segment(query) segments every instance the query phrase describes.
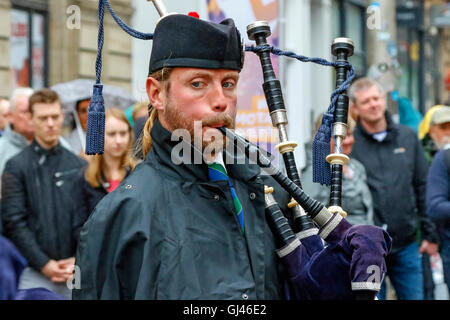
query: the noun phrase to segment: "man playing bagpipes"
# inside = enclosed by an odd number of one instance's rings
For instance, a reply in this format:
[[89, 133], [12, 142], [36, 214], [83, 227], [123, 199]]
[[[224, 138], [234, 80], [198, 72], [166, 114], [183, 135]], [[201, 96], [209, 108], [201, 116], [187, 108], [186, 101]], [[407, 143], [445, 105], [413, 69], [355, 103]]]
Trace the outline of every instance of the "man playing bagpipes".
[[[99, 203], [82, 230], [76, 260], [79, 270], [80, 288], [73, 290], [73, 299], [279, 299], [300, 298], [287, 272], [288, 266], [280, 262], [279, 243], [265, 216], [266, 200], [265, 185], [275, 189], [271, 195], [291, 223], [293, 217], [288, 213], [287, 204], [292, 196], [269, 174], [265, 174], [259, 165], [246, 160], [245, 152], [234, 152], [233, 141], [223, 139], [223, 128], [233, 129], [236, 115], [237, 86], [243, 63], [244, 50], [240, 34], [230, 18], [218, 24], [209, 22], [188, 15], [173, 14], [162, 17], [154, 32], [147, 91], [151, 105], [142, 143], [144, 160], [122, 184]], [[390, 245], [387, 233], [380, 243], [382, 248], [372, 248], [383, 260], [389, 249]], [[335, 296], [326, 295], [326, 298], [338, 298], [340, 290], [352, 293], [350, 278], [342, 289], [338, 280]], [[332, 233], [336, 226], [328, 226], [327, 234]], [[327, 286], [321, 288], [324, 293], [330, 290]], [[374, 296], [377, 291], [376, 285], [372, 290]], [[341, 253], [337, 252], [332, 257], [339, 257]], [[339, 298], [350, 298], [348, 294]]]

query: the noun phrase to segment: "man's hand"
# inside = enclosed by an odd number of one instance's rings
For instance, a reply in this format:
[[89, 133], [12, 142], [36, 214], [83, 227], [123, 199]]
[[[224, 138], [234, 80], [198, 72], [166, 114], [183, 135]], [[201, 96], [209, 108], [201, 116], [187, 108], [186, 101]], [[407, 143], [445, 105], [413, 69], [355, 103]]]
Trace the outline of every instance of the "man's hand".
[[54, 282], [63, 282], [73, 277], [74, 266], [75, 262], [75, 257], [70, 257], [70, 258], [59, 260], [57, 262], [61, 270], [65, 270], [65, 275], [67, 275], [63, 278], [56, 277], [51, 279]]
[[67, 258], [69, 259], [59, 260], [61, 261], [49, 260], [47, 263], [41, 270], [43, 274], [50, 278], [52, 282], [64, 282], [71, 278], [73, 274], [73, 267], [70, 267], [70, 263], [74, 264], [75, 258]]
[[75, 263], [75, 257], [69, 257], [71, 258], [64, 259], [57, 261], [60, 267], [63, 268], [69, 268], [73, 270], [73, 267]]
[[438, 244], [430, 242], [426, 240], [423, 240], [420, 249], [419, 247], [419, 252], [422, 253], [426, 253], [430, 255], [433, 255], [437, 254], [438, 250]]

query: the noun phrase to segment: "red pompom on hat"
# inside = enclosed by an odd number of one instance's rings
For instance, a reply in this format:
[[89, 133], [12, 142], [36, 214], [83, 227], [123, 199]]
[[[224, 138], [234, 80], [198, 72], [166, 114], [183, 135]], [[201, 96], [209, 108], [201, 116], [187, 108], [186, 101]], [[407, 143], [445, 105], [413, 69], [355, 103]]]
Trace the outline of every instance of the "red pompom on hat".
[[198, 13], [194, 11], [192, 11], [188, 13], [188, 17], [189, 16], [199, 19], [200, 17]]

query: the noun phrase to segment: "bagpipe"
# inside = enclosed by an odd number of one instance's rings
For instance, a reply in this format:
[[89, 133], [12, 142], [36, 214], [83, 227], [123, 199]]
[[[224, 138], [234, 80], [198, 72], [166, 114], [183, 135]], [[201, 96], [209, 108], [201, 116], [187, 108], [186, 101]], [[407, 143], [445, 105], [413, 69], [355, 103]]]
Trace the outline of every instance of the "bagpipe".
[[[278, 240], [279, 246], [278, 255], [287, 270], [292, 299], [355, 299], [359, 300], [374, 299], [381, 286], [382, 276], [386, 271], [385, 258], [391, 249], [391, 239], [385, 231], [378, 227], [365, 225], [353, 226], [345, 219], [346, 213], [342, 208], [342, 177], [343, 167], [349, 160], [348, 156], [342, 153], [342, 142], [347, 135], [348, 99], [345, 91], [353, 77], [354, 72], [348, 61], [354, 50], [353, 41], [347, 38], [338, 38], [333, 41], [331, 50], [336, 59], [334, 65], [320, 59], [315, 60], [290, 53], [284, 54], [307, 62], [311, 61], [336, 67], [336, 90], [332, 95], [330, 108], [323, 116], [322, 123], [314, 139], [313, 148], [314, 165], [313, 170], [314, 181], [330, 185], [330, 204], [329, 208], [311, 198], [303, 192], [293, 153], [296, 143], [288, 140], [286, 127], [288, 122], [280, 82], [276, 77], [271, 61], [270, 53], [280, 53], [268, 45], [267, 38], [271, 33], [269, 24], [263, 20], [247, 25], [247, 33], [250, 40], [254, 40], [257, 46], [248, 49], [257, 53], [260, 59], [264, 78], [263, 88], [273, 125], [278, 129], [280, 143], [276, 147], [283, 156], [287, 177], [277, 170], [257, 147], [246, 142], [228, 130], [224, 129], [225, 134], [246, 147], [244, 151], [254, 155], [260, 166], [269, 170], [273, 178], [294, 198], [287, 206], [294, 211], [295, 224], [292, 230], [271, 193], [275, 191], [270, 187], [265, 187], [266, 217], [272, 231]], [[335, 142], [334, 152], [329, 155], [331, 134]], [[332, 123], [332, 135], [330, 128]]]
[[[294, 222], [292, 226], [282, 212], [273, 195], [277, 191], [271, 186], [265, 187], [266, 219], [277, 241], [277, 254], [286, 271], [290, 299], [374, 299], [380, 288], [383, 275], [386, 271], [385, 259], [391, 248], [391, 238], [384, 230], [376, 226], [360, 225], [351, 225], [345, 218], [346, 214], [342, 207], [342, 171], [349, 158], [340, 151], [347, 132], [348, 98], [345, 92], [354, 76], [354, 71], [347, 58], [353, 54], [353, 41], [346, 38], [337, 38], [332, 45], [332, 52], [337, 58], [335, 62], [329, 62], [323, 59], [300, 56], [292, 52], [282, 51], [267, 44], [267, 39], [271, 34], [269, 24], [264, 21], [257, 21], [247, 27], [248, 38], [256, 42], [256, 46], [242, 46], [243, 50], [257, 53], [260, 59], [264, 78], [263, 88], [273, 126], [278, 129], [280, 143], [275, 147], [283, 156], [286, 175], [272, 163], [266, 152], [228, 128], [218, 128], [244, 154], [272, 176], [289, 194], [293, 198], [287, 205]], [[321, 126], [314, 138], [313, 147], [313, 181], [331, 186], [329, 208], [308, 196], [303, 190], [294, 156], [294, 149], [298, 143], [289, 140], [287, 132], [288, 121], [280, 82], [276, 77], [271, 60], [271, 54], [282, 55], [306, 62], [312, 62], [336, 68], [336, 90], [332, 93], [330, 106], [323, 117]], [[101, 46], [103, 42], [103, 18], [105, 6], [122, 29], [134, 37], [142, 39], [152, 39], [152, 34], [144, 34], [130, 28], [120, 20], [109, 5], [108, 0], [99, 0], [99, 48], [96, 67], [97, 77], [88, 117], [86, 154], [103, 153], [103, 141], [104, 119], [102, 119], [102, 103], [100, 77], [101, 67]], [[153, 3], [161, 18], [170, 15], [160, 0], [148, 0]], [[332, 136], [335, 141], [334, 153], [330, 154], [330, 140]], [[93, 139], [99, 135], [101, 139]]]

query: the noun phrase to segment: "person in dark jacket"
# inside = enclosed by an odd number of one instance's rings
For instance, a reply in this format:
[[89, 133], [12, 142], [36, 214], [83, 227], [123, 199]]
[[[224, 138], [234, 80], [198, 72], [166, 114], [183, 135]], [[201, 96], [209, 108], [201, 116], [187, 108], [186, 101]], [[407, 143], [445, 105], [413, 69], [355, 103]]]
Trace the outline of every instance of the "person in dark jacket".
[[[349, 90], [349, 96], [352, 102], [352, 107], [358, 116], [357, 127], [354, 134], [355, 142], [351, 156], [360, 161], [367, 170], [367, 181], [373, 198], [374, 210], [374, 221], [376, 225], [386, 228], [393, 239], [393, 249], [386, 261], [388, 269], [387, 273], [392, 282], [399, 299], [408, 299], [419, 300], [423, 299], [423, 281], [421, 261], [419, 253], [425, 252], [431, 255], [436, 253], [438, 239], [435, 227], [426, 214], [425, 200], [426, 177], [428, 168], [421, 145], [414, 131], [409, 127], [395, 124], [386, 110], [386, 99], [382, 87], [377, 83], [367, 78], [361, 78], [354, 82]], [[418, 227], [420, 225], [422, 241], [419, 249], [416, 242]], [[384, 284], [380, 293], [380, 298], [385, 298]]]
[[450, 293], [450, 144], [447, 148], [439, 151], [434, 158], [427, 177], [427, 212], [430, 217], [437, 224], [441, 240], [441, 255], [443, 266], [444, 278]]
[[58, 95], [50, 89], [43, 89], [36, 92], [31, 96], [29, 105], [35, 137], [31, 145], [27, 147], [7, 162], [2, 178], [2, 218], [5, 236], [11, 240], [28, 262], [29, 266], [21, 275], [19, 289], [27, 289], [37, 287], [43, 287], [70, 299], [70, 292], [66, 283], [72, 276], [75, 252], [80, 229], [87, 217], [87, 209], [82, 206], [81, 195], [74, 184], [76, 173], [84, 167], [86, 162], [61, 146], [58, 139], [63, 121], [63, 112]]
[[[242, 49], [240, 36], [231, 18], [217, 24], [183, 15], [169, 15], [158, 23], [154, 36], [147, 90], [153, 109], [144, 129], [143, 148], [144, 160], [120, 186], [101, 200], [82, 229], [75, 264], [80, 267], [80, 289], [73, 290], [73, 299], [285, 299], [282, 266], [277, 260], [275, 239], [265, 219], [264, 185], [275, 188], [274, 196], [285, 211], [290, 198], [271, 176], [263, 175], [257, 164], [240, 164], [230, 161], [220, 167], [227, 172], [229, 180], [215, 181], [210, 176], [212, 170], [202, 156], [211, 144], [211, 140], [200, 142], [198, 149], [178, 138], [181, 133], [194, 138], [194, 121], [199, 121], [200, 138], [210, 134], [218, 134], [216, 127], [222, 126], [233, 127], [236, 113], [237, 84], [242, 64]], [[218, 151], [215, 155], [217, 162], [225, 162]], [[238, 216], [237, 202], [242, 209], [243, 215]]]
[[430, 135], [433, 140], [435, 145], [439, 150], [434, 157], [428, 173], [427, 182], [427, 213], [437, 226], [441, 240], [441, 256], [443, 264], [444, 279], [450, 291], [450, 107], [444, 106], [432, 114], [430, 125]]
[[[433, 115], [442, 109], [450, 108], [442, 105], [435, 105], [426, 112], [424, 118], [419, 127], [419, 138], [422, 144], [425, 156], [430, 166], [436, 153], [445, 146], [445, 139], [449, 139], [450, 135], [450, 119], [448, 124], [445, 123], [445, 119], [439, 119], [439, 113], [437, 117]], [[435, 286], [432, 273], [429, 254], [424, 253], [422, 256], [424, 276], [424, 295], [426, 300], [435, 300], [434, 296]], [[427, 195], [430, 188], [430, 183], [427, 183]], [[429, 213], [429, 203], [427, 199], [427, 210]], [[442, 230], [437, 223], [438, 231]], [[442, 235], [439, 231], [440, 240], [442, 240]], [[436, 223], [431, 216], [429, 217]], [[441, 249], [444, 244], [442, 241]], [[441, 121], [436, 121], [438, 119]]]
[[116, 108], [111, 108], [105, 111], [105, 137], [104, 154], [91, 156], [86, 170], [79, 175], [80, 183], [84, 199], [91, 213], [99, 201], [107, 194], [115, 190], [119, 185], [131, 172], [134, 168], [135, 162], [130, 154], [133, 141], [133, 131], [124, 113], [120, 110]]

